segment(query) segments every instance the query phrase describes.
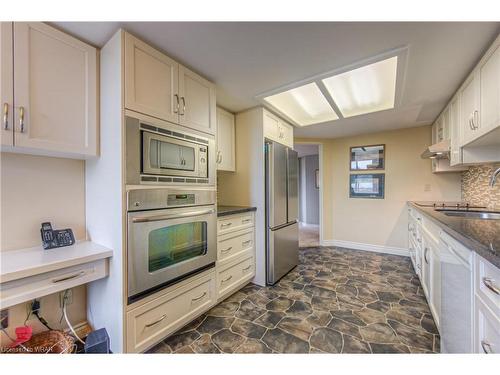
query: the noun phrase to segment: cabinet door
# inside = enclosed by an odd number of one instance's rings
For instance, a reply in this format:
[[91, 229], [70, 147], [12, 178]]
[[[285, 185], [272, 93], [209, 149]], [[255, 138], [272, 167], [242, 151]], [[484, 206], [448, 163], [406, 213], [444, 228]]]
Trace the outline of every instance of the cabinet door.
[[423, 241], [422, 256], [422, 260], [421, 273], [422, 271], [421, 281], [424, 293], [428, 301], [430, 301], [431, 276], [431, 269], [430, 252], [431, 250], [427, 240], [424, 237]]
[[233, 114], [217, 107], [217, 170], [235, 171], [235, 119]]
[[264, 137], [274, 141], [278, 141], [279, 143], [279, 118], [270, 113], [265, 110], [263, 112], [264, 133]]
[[179, 66], [177, 62], [133, 36], [125, 32], [125, 107], [129, 109], [171, 122], [175, 123], [179, 123], [179, 113], [178, 76]]
[[479, 112], [479, 80], [476, 73], [473, 73], [467, 80], [462, 87], [460, 91], [460, 117], [462, 136], [462, 146], [474, 140], [480, 125]]
[[16, 61], [14, 73], [14, 101], [16, 108], [14, 116], [16, 130], [14, 142], [15, 146], [47, 151], [52, 154], [97, 155], [97, 49], [43, 23], [14, 23], [14, 60]]
[[292, 126], [287, 123], [283, 121], [280, 121], [282, 133], [282, 142], [287, 146], [291, 148], [293, 148], [294, 141], [293, 138], [293, 126]]
[[450, 161], [450, 165], [453, 166], [458, 165], [462, 163], [461, 139], [460, 114], [459, 97], [457, 94], [452, 100], [450, 104], [450, 113], [449, 120], [450, 138], [451, 144]]
[[2, 145], [13, 146], [14, 137], [13, 126], [13, 50], [13, 39], [12, 28], [13, 26], [11, 22], [2, 22], [0, 25], [0, 93], [1, 117], [1, 131]]
[[185, 126], [211, 134], [215, 134], [216, 130], [216, 102], [215, 85], [197, 74], [182, 66], [179, 66], [179, 85], [180, 107], [179, 111], [180, 119], [180, 124]]
[[484, 134], [500, 126], [500, 46], [498, 46], [487, 60], [480, 66], [480, 100], [481, 128], [479, 132], [480, 134]]
[[439, 329], [440, 322], [440, 316], [441, 294], [441, 282], [440, 261], [438, 248], [437, 244], [431, 246], [427, 256], [430, 263], [431, 276], [430, 279], [431, 283], [429, 292], [430, 292], [429, 304], [436, 324]]
[[500, 354], [500, 316], [493, 311], [476, 295], [474, 307], [474, 321], [475, 325], [474, 334], [474, 353], [496, 354]]

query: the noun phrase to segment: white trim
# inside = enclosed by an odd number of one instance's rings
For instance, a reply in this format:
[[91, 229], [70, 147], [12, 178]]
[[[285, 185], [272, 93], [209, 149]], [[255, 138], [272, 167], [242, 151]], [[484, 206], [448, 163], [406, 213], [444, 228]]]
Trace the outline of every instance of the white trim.
[[410, 257], [408, 249], [404, 248], [363, 243], [359, 243], [355, 242], [339, 240], [324, 240], [320, 242], [321, 246], [333, 246], [359, 250], [390, 254]]

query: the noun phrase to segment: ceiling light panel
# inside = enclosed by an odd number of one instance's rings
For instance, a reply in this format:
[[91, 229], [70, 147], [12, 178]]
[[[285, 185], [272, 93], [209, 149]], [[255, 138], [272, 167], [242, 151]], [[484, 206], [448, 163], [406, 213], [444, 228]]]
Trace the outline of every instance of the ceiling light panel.
[[332, 98], [344, 117], [350, 117], [394, 108], [395, 99], [397, 64], [397, 56], [384, 60], [324, 79], [323, 82]]
[[310, 125], [338, 119], [338, 117], [318, 87], [315, 82], [270, 96], [264, 98], [264, 100], [273, 106], [291, 119], [300, 126]]

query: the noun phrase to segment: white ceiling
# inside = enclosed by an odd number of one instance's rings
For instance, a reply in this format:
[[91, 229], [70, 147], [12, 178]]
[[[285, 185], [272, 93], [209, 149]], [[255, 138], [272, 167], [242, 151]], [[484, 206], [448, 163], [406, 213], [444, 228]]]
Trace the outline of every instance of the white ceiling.
[[319, 153], [318, 149], [318, 145], [314, 144], [294, 144], [293, 150], [294, 149], [298, 154], [298, 158], [311, 155], [315, 155]]
[[401, 23], [340, 22], [314, 23], [271, 22], [267, 23], [155, 22], [86, 22], [54, 22], [56, 26], [97, 46], [103, 46], [119, 27], [125, 28], [216, 83], [218, 104], [235, 113], [259, 104], [255, 96], [282, 86], [325, 72], [341, 68], [398, 47], [408, 46], [409, 52], [405, 81], [399, 108], [302, 128], [296, 128], [295, 135], [301, 137], [335, 137], [430, 124], [437, 116], [500, 30], [500, 23], [459, 23], [455, 22]]

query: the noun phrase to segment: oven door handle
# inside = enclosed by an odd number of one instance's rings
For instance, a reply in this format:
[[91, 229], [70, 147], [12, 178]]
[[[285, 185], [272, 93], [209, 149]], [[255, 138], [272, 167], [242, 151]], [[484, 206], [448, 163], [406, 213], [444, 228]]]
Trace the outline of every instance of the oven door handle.
[[142, 217], [136, 217], [132, 218], [132, 222], [135, 223], [153, 222], [154, 221], [168, 220], [196, 216], [215, 213], [215, 209], [209, 209], [207, 210], [193, 211], [184, 213], [172, 214], [152, 216]]

